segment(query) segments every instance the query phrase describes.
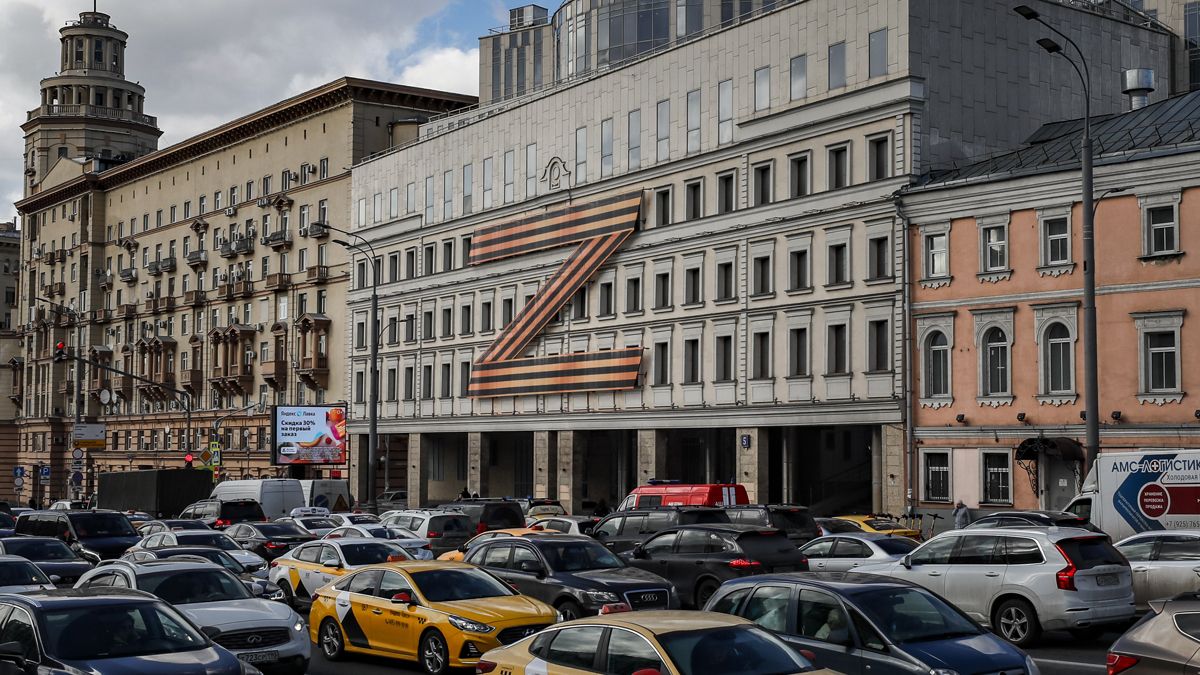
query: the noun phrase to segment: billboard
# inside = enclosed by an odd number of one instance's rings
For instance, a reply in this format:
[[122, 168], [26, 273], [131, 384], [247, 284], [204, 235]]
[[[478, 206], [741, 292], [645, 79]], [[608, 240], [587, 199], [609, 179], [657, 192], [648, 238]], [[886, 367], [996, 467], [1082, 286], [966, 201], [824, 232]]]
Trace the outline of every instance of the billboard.
[[273, 433], [272, 462], [277, 465], [300, 464], [344, 464], [347, 460], [348, 440], [345, 405], [323, 405], [319, 406], [273, 406]]

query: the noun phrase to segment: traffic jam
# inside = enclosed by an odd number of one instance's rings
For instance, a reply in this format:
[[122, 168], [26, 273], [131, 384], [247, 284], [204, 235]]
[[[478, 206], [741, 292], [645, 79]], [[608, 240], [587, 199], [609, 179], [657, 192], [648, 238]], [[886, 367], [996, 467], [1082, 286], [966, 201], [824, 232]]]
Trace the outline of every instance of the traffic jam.
[[1185, 672], [1200, 643], [1200, 530], [1119, 527], [1122, 492], [1143, 467], [1134, 460], [1125, 481], [1089, 481], [1066, 511], [1003, 511], [962, 518], [850, 514], [816, 517], [804, 506], [750, 504], [743, 486], [652, 481], [636, 488], [611, 513], [572, 514], [555, 499], [470, 498], [374, 513], [309, 506], [296, 479], [227, 481], [171, 517], [98, 508], [86, 502], [62, 501], [43, 511], [6, 506], [0, 517], [0, 673], [306, 673], [319, 662], [385, 664], [428, 673], [609, 673], [621, 675], [808, 672], [929, 674], [1042, 672], [1028, 652], [1053, 631], [1081, 640], [1120, 633], [1107, 654], [1106, 673]]

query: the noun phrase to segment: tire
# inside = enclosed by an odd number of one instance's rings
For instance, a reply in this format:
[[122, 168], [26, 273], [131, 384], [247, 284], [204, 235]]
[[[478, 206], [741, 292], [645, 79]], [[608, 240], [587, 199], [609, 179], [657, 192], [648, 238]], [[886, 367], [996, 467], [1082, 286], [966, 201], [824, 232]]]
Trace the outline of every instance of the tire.
[[288, 581], [281, 580], [279, 587], [284, 596], [283, 603], [294, 610], [296, 607], [297, 601], [294, 593]]
[[443, 675], [449, 671], [449, 654], [447, 644], [443, 635], [438, 630], [430, 630], [422, 635], [419, 645], [418, 654], [419, 662], [424, 672], [430, 675]]
[[587, 615], [579, 604], [571, 600], [564, 600], [555, 607], [563, 616], [563, 621], [568, 621], [581, 618]]
[[345, 655], [345, 637], [338, 623], [330, 618], [326, 618], [321, 624], [318, 636], [318, 645], [325, 658], [330, 661], [337, 661], [343, 659]]
[[707, 602], [720, 586], [718, 582], [712, 579], [705, 579], [697, 584], [694, 594], [694, 608], [701, 611]]
[[1039, 640], [1042, 630], [1036, 613], [1030, 603], [1022, 599], [1012, 598], [1005, 601], [998, 606], [994, 612], [992, 624], [994, 632], [1007, 641], [1023, 649], [1033, 645]]

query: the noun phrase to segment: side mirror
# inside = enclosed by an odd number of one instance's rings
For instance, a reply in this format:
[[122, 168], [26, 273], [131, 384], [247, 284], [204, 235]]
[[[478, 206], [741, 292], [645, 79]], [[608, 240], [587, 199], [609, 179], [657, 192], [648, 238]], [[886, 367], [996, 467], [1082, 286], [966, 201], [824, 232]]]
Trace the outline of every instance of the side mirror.
[[15, 641], [0, 643], [0, 656], [12, 661], [22, 668], [26, 667], [26, 660], [24, 656], [25, 652], [24, 646], [19, 642]]
[[457, 549], [458, 552], [466, 554], [469, 550], [466, 544], [465, 543], [460, 545]]
[[339, 562], [333, 561], [329, 561], [322, 564], [324, 568], [335, 569], [342, 569], [343, 565]]
[[906, 568], [911, 569], [912, 565], [912, 558], [911, 554], [906, 554], [901, 561], [902, 565]]
[[411, 605], [417, 604], [409, 591], [401, 591], [392, 596], [391, 600], [393, 603]]
[[642, 547], [638, 544], [631, 552], [632, 557], [636, 559], [647, 559], [649, 556]]
[[201, 626], [201, 632], [211, 640], [214, 640], [221, 635], [222, 631], [218, 628], [214, 626]]
[[520, 561], [518, 567], [518, 571], [536, 574], [538, 578], [542, 578], [546, 576], [544, 567], [539, 562], [530, 560]]
[[57, 584], [62, 581], [62, 577], [58, 575], [49, 575], [49, 578], [52, 583]]
[[251, 593], [255, 597], [261, 597], [263, 594], [261, 587], [257, 584], [253, 582], [243, 580], [243, 583], [245, 586]]
[[592, 536], [597, 539], [603, 539], [607, 537], [608, 533], [602, 530], [592, 530]]

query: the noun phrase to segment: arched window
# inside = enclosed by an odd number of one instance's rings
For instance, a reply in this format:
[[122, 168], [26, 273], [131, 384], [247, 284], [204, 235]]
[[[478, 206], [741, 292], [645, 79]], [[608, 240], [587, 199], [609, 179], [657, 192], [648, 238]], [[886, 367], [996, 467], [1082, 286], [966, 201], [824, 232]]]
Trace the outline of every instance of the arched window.
[[1004, 331], [999, 328], [991, 328], [985, 333], [983, 343], [984, 350], [983, 395], [988, 396], [1008, 395], [1010, 391], [1009, 380], [1009, 345]]
[[1074, 391], [1073, 344], [1069, 331], [1065, 325], [1056, 322], [1050, 325], [1045, 332], [1043, 343], [1044, 383], [1047, 393], [1052, 394], [1070, 393]]
[[948, 341], [944, 333], [940, 331], [935, 331], [927, 338], [924, 357], [925, 361], [925, 370], [924, 374], [925, 394], [927, 398], [950, 396], [950, 378], [949, 374], [950, 362], [950, 350]]

